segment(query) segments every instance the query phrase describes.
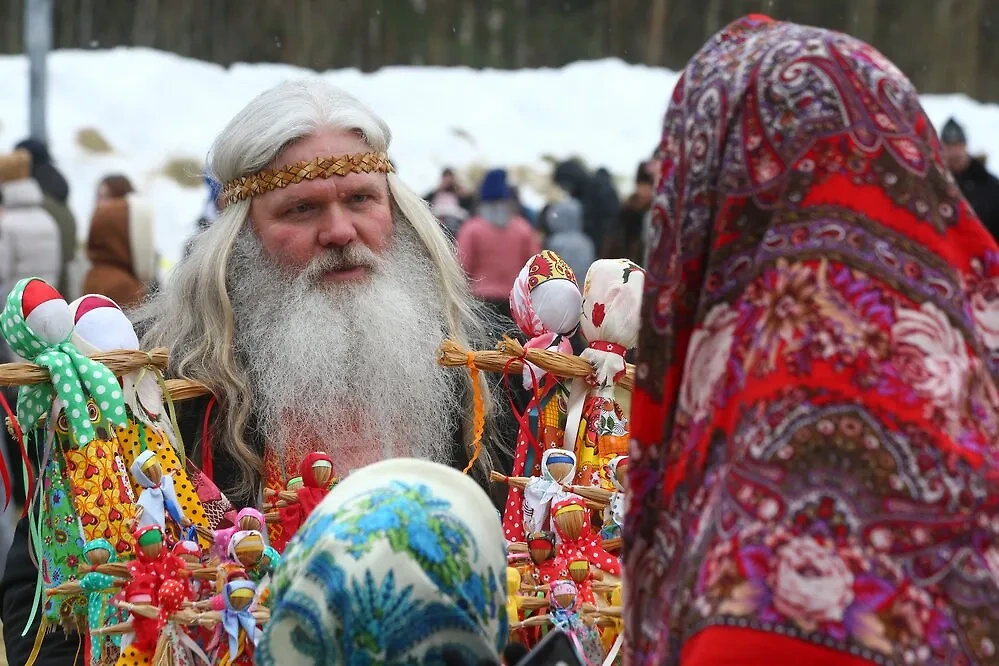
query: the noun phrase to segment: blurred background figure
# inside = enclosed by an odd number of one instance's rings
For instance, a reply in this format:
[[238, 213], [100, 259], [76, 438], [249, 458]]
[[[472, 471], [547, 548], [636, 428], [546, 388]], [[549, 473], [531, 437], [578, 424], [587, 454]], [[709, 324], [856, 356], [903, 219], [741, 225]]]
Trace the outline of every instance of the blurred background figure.
[[575, 198], [566, 198], [565, 200], [555, 203], [548, 207], [546, 214], [546, 225], [548, 233], [544, 247], [555, 252], [567, 262], [575, 274], [578, 282], [582, 283], [591, 264], [595, 258], [594, 242], [583, 232], [583, 205]]
[[199, 235], [204, 231], [208, 229], [218, 216], [218, 208], [217, 199], [221, 191], [221, 185], [209, 175], [205, 174], [202, 179], [208, 188], [208, 197], [203, 210], [195, 224], [195, 232], [185, 243], [183, 258], [188, 257], [193, 249], [193, 245]]
[[440, 192], [435, 196], [431, 205], [431, 210], [451, 239], [455, 239], [461, 226], [469, 215], [469, 211], [461, 206], [456, 194], [449, 192]]
[[431, 207], [439, 206], [452, 207], [452, 201], [456, 200], [457, 206], [467, 211], [473, 210], [475, 205], [474, 195], [463, 187], [459, 181], [455, 172], [452, 168], [448, 167], [442, 171], [439, 185], [424, 197]]
[[43, 142], [28, 138], [17, 144], [16, 149], [27, 153], [30, 157], [30, 176], [40, 187], [42, 194], [42, 206], [56, 222], [59, 230], [60, 244], [60, 271], [58, 280], [51, 283], [65, 296], [71, 300], [79, 294], [72, 293], [71, 278], [71, 266], [77, 256], [79, 243], [76, 221], [68, 206], [69, 186], [63, 175], [54, 165], [47, 145]]
[[97, 194], [98, 202], [111, 199], [122, 199], [127, 195], [136, 191], [128, 178], [121, 174], [112, 174], [103, 178], [98, 187]]
[[[61, 231], [56, 221], [44, 206], [45, 196], [39, 184], [32, 175], [32, 156], [27, 150], [19, 149], [12, 153], [0, 156], [0, 195], [2, 199], [0, 210], [0, 303], [5, 303], [8, 294], [17, 282], [24, 278], [38, 276], [54, 285], [58, 283], [63, 272], [61, 240]], [[15, 506], [24, 504], [25, 492], [22, 475], [15, 473], [12, 477], [12, 502]], [[4, 426], [0, 431], [4, 439], [7, 462], [20, 460], [19, 449]], [[8, 523], [0, 520], [0, 558], [5, 556], [10, 539], [7, 531]], [[0, 338], [0, 362], [11, 362], [15, 359], [4, 341]], [[16, 403], [16, 388], [4, 388], [4, 394], [10, 404]], [[15, 507], [12, 515], [18, 514]]]
[[509, 320], [509, 294], [517, 275], [527, 260], [541, 249], [532, 227], [516, 210], [507, 181], [507, 172], [502, 169], [494, 169], [486, 174], [482, 182], [476, 215], [462, 224], [457, 236], [457, 253], [462, 266], [469, 278], [472, 294], [489, 305], [499, 315]]
[[606, 234], [601, 251], [601, 258], [627, 258], [641, 266], [645, 266], [645, 256], [646, 234], [649, 213], [653, 197], [655, 178], [653, 170], [655, 168], [652, 161], [643, 161], [637, 168], [633, 193], [627, 198], [618, 215], [616, 223]]
[[967, 150], [967, 139], [964, 129], [955, 119], [951, 118], [943, 126], [940, 135], [945, 163], [953, 175], [962, 193], [993, 237], [999, 238], [999, 180], [987, 170], [983, 159], [972, 157]]
[[154, 218], [152, 209], [144, 199], [134, 193], [100, 199], [91, 221], [86, 248], [90, 267], [83, 283], [83, 292], [105, 295], [114, 300], [124, 309], [130, 309], [139, 305], [148, 294], [155, 283], [158, 259], [154, 243]]
[[4, 238], [7, 254], [5, 265], [0, 266], [0, 295], [4, 300], [18, 280], [36, 275], [53, 285], [59, 283], [63, 271], [61, 245], [61, 232], [55, 219], [44, 207], [44, 197], [42, 189], [32, 175], [32, 157], [26, 150], [18, 150], [11, 154], [0, 157], [0, 183], [4, 204], [4, 213], [0, 221], [0, 233]]

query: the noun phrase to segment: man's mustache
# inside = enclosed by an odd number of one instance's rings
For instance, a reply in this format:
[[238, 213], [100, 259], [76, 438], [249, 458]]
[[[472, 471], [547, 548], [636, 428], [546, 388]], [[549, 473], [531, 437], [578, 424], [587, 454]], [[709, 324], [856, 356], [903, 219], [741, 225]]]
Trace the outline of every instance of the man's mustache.
[[317, 258], [312, 261], [306, 271], [306, 275], [311, 278], [319, 278], [328, 272], [348, 270], [353, 268], [362, 267], [376, 270], [380, 264], [380, 258], [370, 248], [358, 243], [352, 243], [346, 246], [332, 249], [325, 255]]

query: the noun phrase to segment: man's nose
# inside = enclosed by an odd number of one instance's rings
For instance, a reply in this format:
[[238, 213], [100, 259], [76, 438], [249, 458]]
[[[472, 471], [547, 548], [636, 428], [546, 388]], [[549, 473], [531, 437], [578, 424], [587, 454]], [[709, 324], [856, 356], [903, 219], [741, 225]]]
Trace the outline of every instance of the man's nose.
[[317, 243], [323, 247], [343, 247], [357, 239], [357, 231], [349, 215], [345, 214], [338, 206], [332, 205], [320, 218], [317, 234]]

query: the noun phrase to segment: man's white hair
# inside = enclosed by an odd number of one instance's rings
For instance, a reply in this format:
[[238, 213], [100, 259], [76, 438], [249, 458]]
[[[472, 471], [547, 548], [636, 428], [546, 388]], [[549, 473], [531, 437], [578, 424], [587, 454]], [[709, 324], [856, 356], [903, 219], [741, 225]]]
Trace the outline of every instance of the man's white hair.
[[[256, 451], [246, 443], [247, 434], [255, 419], [251, 374], [237, 353], [238, 333], [233, 304], [232, 263], [246, 241], [250, 203], [246, 199], [227, 206], [212, 225], [197, 237], [191, 255], [177, 266], [164, 290], [132, 316], [147, 347], [164, 346], [171, 350], [171, 369], [176, 375], [205, 383], [218, 399], [224, 420], [224, 436], [218, 446], [230, 452], [244, 479], [258, 478], [263, 465]], [[208, 169], [221, 184], [266, 168], [290, 144], [324, 129], [356, 132], [375, 152], [388, 152], [392, 133], [385, 122], [353, 96], [318, 79], [283, 83], [257, 96], [223, 129], [210, 150]], [[450, 242], [425, 203], [394, 174], [387, 175], [396, 226], [409, 224], [401, 233], [415, 239], [414, 245], [422, 249], [434, 275], [445, 334], [470, 347], [487, 340], [482, 311], [469, 294], [466, 280]], [[465, 407], [466, 444], [470, 446], [470, 407]], [[480, 380], [488, 411], [493, 411], [486, 381]], [[493, 466], [488, 447], [484, 447], [482, 462], [486, 468]], [[464, 394], [471, 387], [465, 379]]]

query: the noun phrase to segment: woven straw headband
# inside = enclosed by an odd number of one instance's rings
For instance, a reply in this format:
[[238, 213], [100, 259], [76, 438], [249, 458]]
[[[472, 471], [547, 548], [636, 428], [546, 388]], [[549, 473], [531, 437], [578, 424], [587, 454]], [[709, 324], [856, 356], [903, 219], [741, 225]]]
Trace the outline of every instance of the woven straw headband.
[[310, 161], [303, 161], [274, 170], [264, 169], [253, 174], [229, 181], [224, 186], [218, 202], [220, 209], [242, 200], [307, 180], [337, 176], [345, 176], [351, 173], [394, 173], [394, 167], [386, 154], [379, 152], [368, 153], [316, 158]]

